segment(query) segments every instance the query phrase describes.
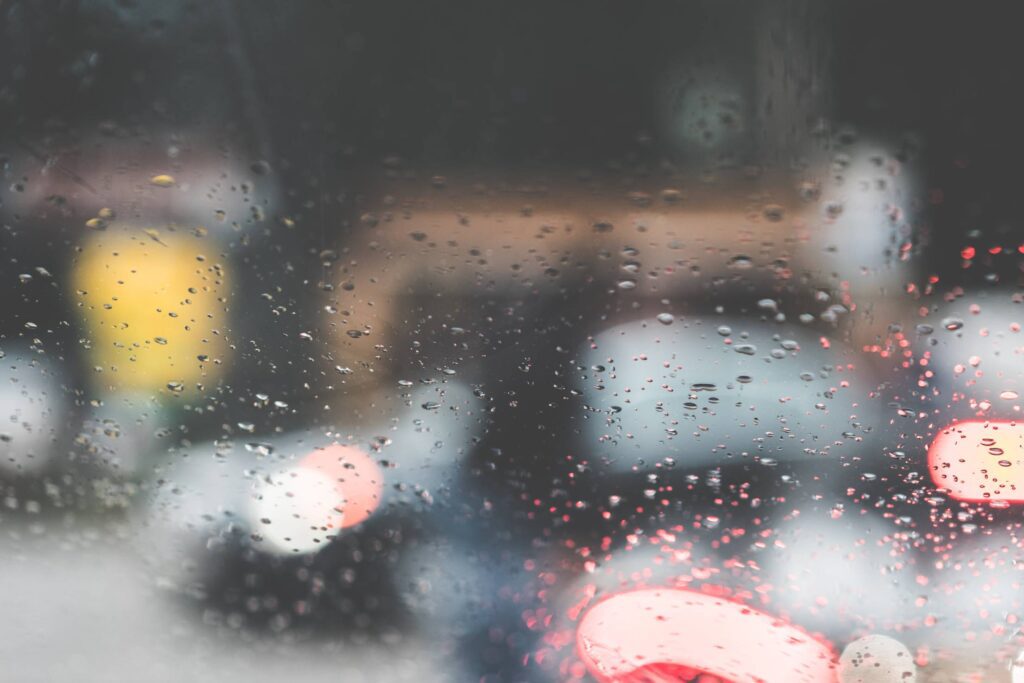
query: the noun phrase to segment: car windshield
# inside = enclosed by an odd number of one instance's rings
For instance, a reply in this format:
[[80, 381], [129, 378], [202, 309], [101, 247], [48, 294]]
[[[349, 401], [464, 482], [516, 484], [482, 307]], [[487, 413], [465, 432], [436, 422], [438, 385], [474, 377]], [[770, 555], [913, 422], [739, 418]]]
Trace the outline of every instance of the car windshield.
[[1024, 235], [1017, 196], [1024, 139], [1018, 65], [1024, 57], [1010, 7], [870, 0], [512, 1], [0, 0], [0, 681], [586, 683], [1024, 683], [1024, 422]]

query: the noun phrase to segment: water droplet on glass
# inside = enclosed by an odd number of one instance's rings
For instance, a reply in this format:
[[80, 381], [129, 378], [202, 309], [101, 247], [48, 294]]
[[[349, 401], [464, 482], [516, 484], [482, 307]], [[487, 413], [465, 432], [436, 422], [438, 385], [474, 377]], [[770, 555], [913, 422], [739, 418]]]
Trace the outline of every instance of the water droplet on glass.
[[177, 182], [173, 176], [165, 174], [154, 175], [150, 180], [150, 183], [155, 186], [165, 188], [173, 187]]

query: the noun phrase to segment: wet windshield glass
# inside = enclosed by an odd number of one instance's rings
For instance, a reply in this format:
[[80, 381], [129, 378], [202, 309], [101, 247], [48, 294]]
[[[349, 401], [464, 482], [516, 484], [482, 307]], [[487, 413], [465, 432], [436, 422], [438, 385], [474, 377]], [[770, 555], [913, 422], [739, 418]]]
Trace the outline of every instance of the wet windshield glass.
[[0, 0], [0, 642], [0, 681], [415, 681], [513, 683], [1024, 681], [1022, 578], [1024, 240], [1017, 189], [1022, 144], [1017, 25], [1006, 8], [850, 1], [418, 2]]

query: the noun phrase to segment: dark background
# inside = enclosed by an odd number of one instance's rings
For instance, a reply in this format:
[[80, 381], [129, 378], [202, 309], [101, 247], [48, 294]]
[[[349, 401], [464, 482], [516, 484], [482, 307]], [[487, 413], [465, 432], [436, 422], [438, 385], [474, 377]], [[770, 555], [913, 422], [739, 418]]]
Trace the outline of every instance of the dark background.
[[[681, 60], [695, 63], [749, 60], [762, 2], [553, 2], [492, 1], [266, 2], [154, 3], [49, 1], [4, 3], [0, 8], [0, 90], [2, 142], [7, 151], [20, 140], [51, 144], [99, 121], [195, 123], [242, 130], [291, 163], [292, 183], [300, 187], [302, 174], [376, 163], [389, 154], [420, 163], [601, 165], [612, 161], [663, 157], [651, 91], [666, 64]], [[920, 138], [927, 159], [928, 185], [936, 190], [935, 233], [943, 243], [976, 228], [993, 240], [1015, 228], [1024, 107], [1019, 92], [1019, 66], [1024, 58], [1011, 3], [832, 2], [810, 22], [808, 3], [782, 3], [798, 26], [829, 46], [831, 79], [828, 104], [833, 120], [861, 131]]]

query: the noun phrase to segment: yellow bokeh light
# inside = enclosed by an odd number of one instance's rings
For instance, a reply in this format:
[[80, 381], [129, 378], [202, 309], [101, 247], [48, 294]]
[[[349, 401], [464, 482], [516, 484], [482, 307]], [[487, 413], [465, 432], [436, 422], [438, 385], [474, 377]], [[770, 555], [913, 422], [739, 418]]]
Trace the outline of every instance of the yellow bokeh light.
[[227, 344], [225, 337], [229, 287], [223, 265], [203, 254], [217, 245], [192, 233], [164, 230], [127, 228], [92, 234], [83, 246], [71, 273], [89, 343], [93, 366], [101, 373], [96, 379], [105, 387], [116, 390], [160, 391], [178, 393], [191, 392], [219, 377]]

